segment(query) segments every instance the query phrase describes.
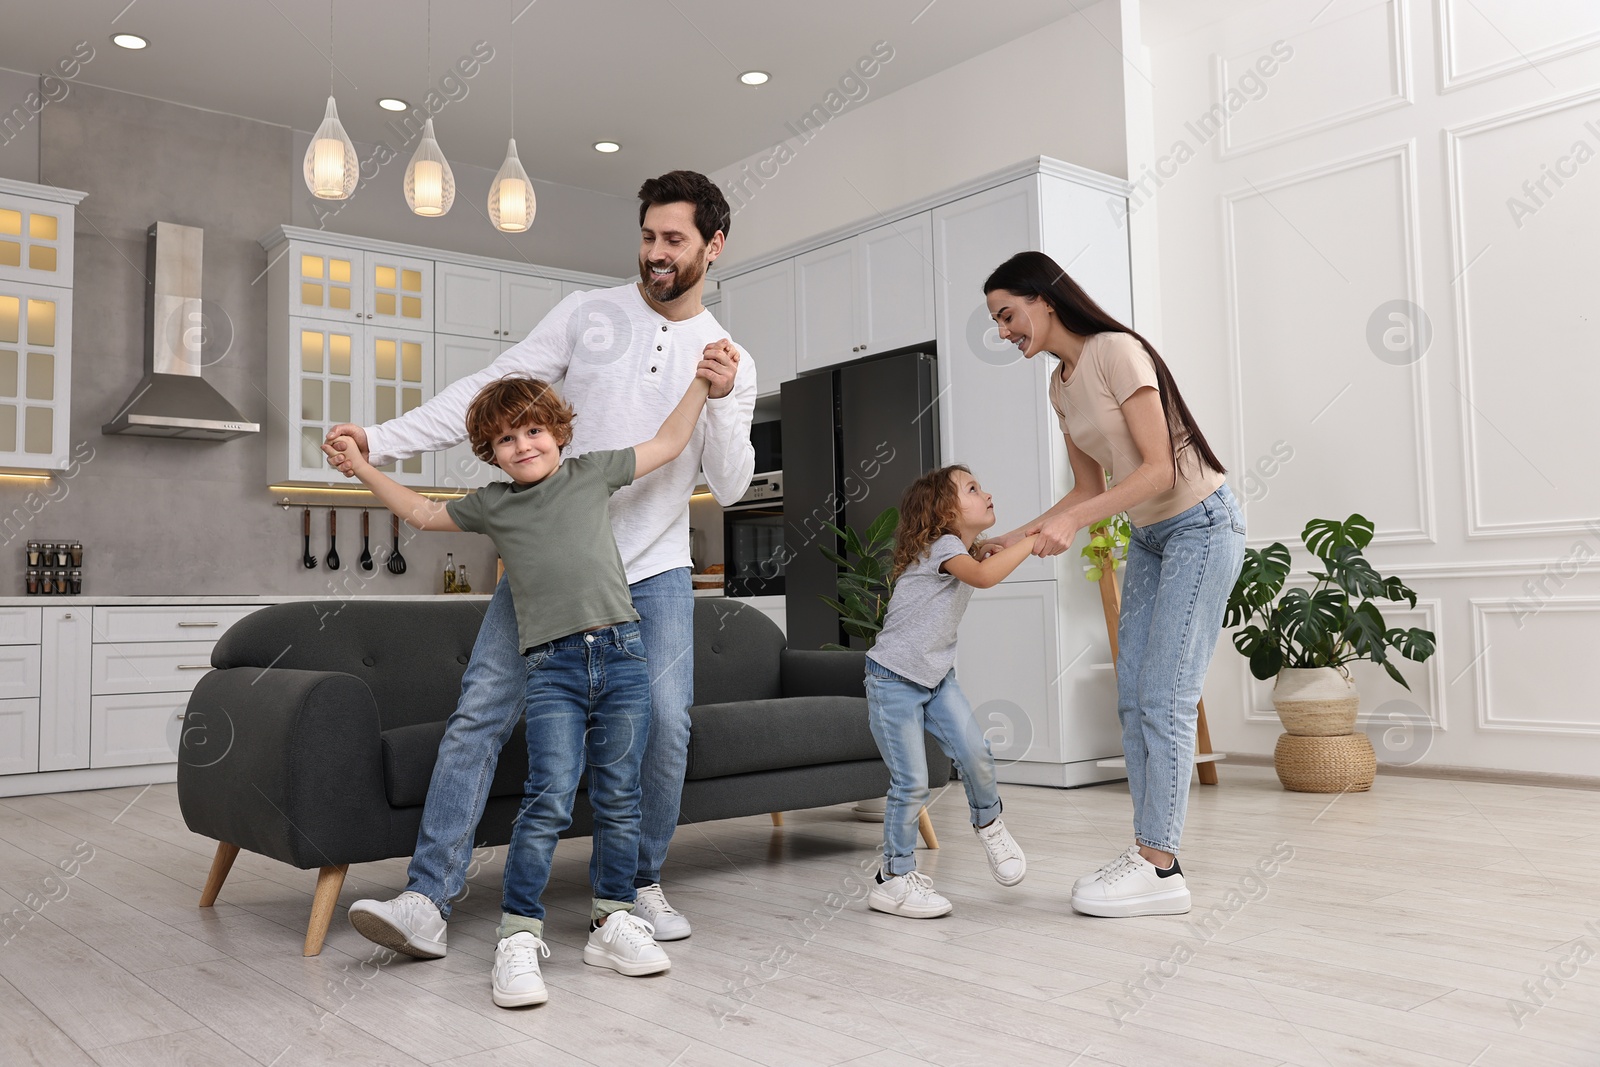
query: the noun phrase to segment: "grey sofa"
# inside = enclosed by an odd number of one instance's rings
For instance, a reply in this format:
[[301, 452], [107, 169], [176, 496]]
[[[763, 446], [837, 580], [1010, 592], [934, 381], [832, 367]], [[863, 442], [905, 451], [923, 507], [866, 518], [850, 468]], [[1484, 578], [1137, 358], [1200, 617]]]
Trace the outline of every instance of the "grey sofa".
[[[189, 702], [178, 771], [179, 804], [189, 829], [219, 842], [200, 905], [212, 905], [240, 848], [319, 873], [304, 952], [319, 953], [349, 864], [411, 855], [435, 759], [478, 630], [482, 604], [470, 601], [280, 603], [249, 615], [224, 634]], [[695, 601], [695, 703], [681, 822], [690, 823], [837, 804], [883, 796], [890, 780], [868, 729], [861, 653], [791, 650], [771, 619], [738, 601], [719, 598]], [[475, 838], [478, 845], [505, 845], [523, 793], [527, 769], [525, 728], [520, 724], [505, 746]], [[929, 739], [928, 758], [932, 786], [948, 782], [951, 764]], [[593, 823], [581, 790], [567, 836], [587, 836]]]

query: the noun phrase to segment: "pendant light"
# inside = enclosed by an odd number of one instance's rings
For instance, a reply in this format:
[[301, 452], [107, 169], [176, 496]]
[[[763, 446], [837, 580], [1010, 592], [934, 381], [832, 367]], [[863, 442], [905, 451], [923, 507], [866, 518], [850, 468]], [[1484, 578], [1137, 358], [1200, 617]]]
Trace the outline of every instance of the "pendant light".
[[[536, 199], [531, 182], [517, 155], [514, 136], [509, 139], [507, 156], [492, 182], [488, 200], [488, 214], [493, 225], [502, 232], [514, 233], [523, 232], [529, 229], [536, 213]], [[515, 80], [514, 17], [508, 31], [511, 53], [511, 130], [515, 132]]]
[[304, 178], [311, 193], [319, 199], [346, 200], [354, 191], [359, 177], [359, 161], [354, 145], [339, 121], [333, 91], [334, 66], [333, 55], [333, 4], [330, 0], [329, 63], [330, 92], [323, 121], [314, 134], [303, 163]]
[[[404, 174], [404, 193], [407, 204], [415, 214], [427, 217], [441, 216], [447, 213], [453, 204], [455, 193], [454, 175], [435, 138], [431, 117], [425, 120], [423, 136]], [[427, 96], [431, 96], [431, 0], [429, 0], [427, 26]]]

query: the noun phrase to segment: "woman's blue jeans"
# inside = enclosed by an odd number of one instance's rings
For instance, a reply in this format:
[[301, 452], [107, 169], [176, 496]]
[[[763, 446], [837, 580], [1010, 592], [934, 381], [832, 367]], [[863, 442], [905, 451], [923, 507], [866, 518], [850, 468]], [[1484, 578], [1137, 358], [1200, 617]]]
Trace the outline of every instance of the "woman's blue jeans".
[[1117, 662], [1118, 705], [1137, 842], [1175, 855], [1179, 849], [1186, 813], [1195, 746], [1197, 711], [1207, 670], [1218, 640], [1228, 598], [1241, 570], [1245, 546], [1245, 523], [1231, 490], [1225, 485], [1191, 509], [1146, 527], [1133, 527], [1123, 579]]

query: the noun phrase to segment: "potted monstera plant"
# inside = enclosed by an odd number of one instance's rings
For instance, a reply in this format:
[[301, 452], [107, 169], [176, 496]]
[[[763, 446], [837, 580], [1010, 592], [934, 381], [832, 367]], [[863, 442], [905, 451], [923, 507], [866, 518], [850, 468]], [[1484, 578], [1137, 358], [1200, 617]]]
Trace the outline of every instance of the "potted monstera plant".
[[[1300, 538], [1319, 566], [1308, 571], [1315, 584], [1284, 589], [1291, 572], [1290, 552], [1281, 542], [1248, 551], [1228, 604], [1224, 626], [1240, 628], [1232, 635], [1235, 648], [1248, 659], [1251, 672], [1258, 680], [1275, 679], [1272, 700], [1287, 733], [1280, 741], [1276, 763], [1285, 786], [1296, 788], [1285, 775], [1285, 741], [1297, 758], [1318, 751], [1364, 747], [1361, 762], [1372, 764], [1370, 744], [1353, 732], [1360, 699], [1346, 665], [1363, 659], [1380, 665], [1396, 682], [1409, 689], [1396, 659], [1422, 663], [1435, 653], [1435, 635], [1426, 629], [1387, 626], [1377, 602], [1388, 601], [1415, 607], [1417, 594], [1397, 577], [1380, 575], [1362, 555], [1374, 535], [1374, 524], [1358, 513], [1342, 521], [1316, 518], [1307, 523]], [[1351, 738], [1349, 745], [1313, 744], [1305, 738]]]

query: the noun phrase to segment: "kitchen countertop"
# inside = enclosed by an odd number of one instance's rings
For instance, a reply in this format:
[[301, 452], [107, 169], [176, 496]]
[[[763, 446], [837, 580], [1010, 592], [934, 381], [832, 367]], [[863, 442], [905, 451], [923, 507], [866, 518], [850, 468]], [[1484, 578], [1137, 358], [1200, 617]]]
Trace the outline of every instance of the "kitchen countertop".
[[489, 594], [447, 594], [368, 595], [334, 596], [330, 595], [238, 595], [112, 596], [75, 595], [0, 596], [0, 607], [55, 606], [77, 605], [82, 606], [169, 606], [264, 605], [291, 602], [340, 601], [411, 601], [452, 600], [485, 601], [490, 599]]

